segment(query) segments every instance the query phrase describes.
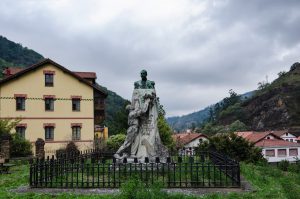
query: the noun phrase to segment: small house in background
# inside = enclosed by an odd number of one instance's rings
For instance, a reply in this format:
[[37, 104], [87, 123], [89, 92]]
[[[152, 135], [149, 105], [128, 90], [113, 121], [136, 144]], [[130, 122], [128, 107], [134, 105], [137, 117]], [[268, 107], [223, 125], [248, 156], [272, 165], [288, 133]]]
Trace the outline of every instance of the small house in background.
[[200, 133], [196, 133], [186, 132], [185, 133], [181, 133], [175, 134], [172, 136], [175, 142], [176, 142], [176, 146], [179, 150], [179, 154], [182, 155], [194, 155], [195, 148], [202, 142], [207, 141], [208, 141], [208, 137], [204, 134]]
[[103, 127], [99, 125], [95, 125], [95, 140], [99, 139], [103, 140], [107, 140], [108, 138], [108, 127], [103, 126], [105, 127]]
[[270, 132], [278, 136], [282, 139], [290, 142], [297, 142], [297, 136], [287, 130], [284, 130], [280, 131], [272, 131]]
[[[260, 132], [248, 131], [246, 132], [236, 132], [236, 134], [255, 144], [255, 146], [261, 148], [263, 156], [269, 161], [267, 162], [279, 162], [283, 160], [287, 160], [291, 162], [293, 162], [300, 158], [300, 144], [295, 142], [290, 141], [290, 133], [286, 134], [286, 132], [280, 133], [274, 131]], [[285, 140], [284, 139], [289, 139], [289, 141]]]

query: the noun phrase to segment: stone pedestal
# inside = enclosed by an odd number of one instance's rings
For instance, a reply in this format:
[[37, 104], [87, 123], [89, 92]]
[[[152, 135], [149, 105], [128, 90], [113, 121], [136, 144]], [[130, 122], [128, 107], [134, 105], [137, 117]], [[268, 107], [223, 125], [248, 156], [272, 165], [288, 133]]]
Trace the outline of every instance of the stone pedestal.
[[45, 142], [43, 139], [39, 138], [38, 138], [35, 143], [36, 155], [37, 158], [41, 159], [45, 158], [45, 152], [44, 148]]

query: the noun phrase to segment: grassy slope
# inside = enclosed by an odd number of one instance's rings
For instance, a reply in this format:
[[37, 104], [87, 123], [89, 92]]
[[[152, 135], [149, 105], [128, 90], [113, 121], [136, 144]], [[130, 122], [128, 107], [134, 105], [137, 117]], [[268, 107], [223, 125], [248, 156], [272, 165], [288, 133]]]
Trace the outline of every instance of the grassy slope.
[[[151, 198], [158, 198], [158, 195], [163, 196], [166, 198], [177, 198], [194, 199], [198, 198], [211, 199], [222, 199], [220, 198], [234, 199], [238, 198], [259, 199], [269, 198], [276, 199], [300, 199], [300, 173], [283, 172], [274, 167], [268, 166], [259, 166], [247, 164], [241, 164], [242, 175], [244, 175], [248, 181], [250, 181], [256, 190], [256, 192], [244, 193], [243, 194], [237, 193], [232, 193], [225, 196], [220, 194], [214, 194], [200, 197], [192, 196], [187, 196], [175, 194], [168, 195], [164, 194], [159, 194], [157, 195], [153, 194]], [[0, 175], [0, 198], [53, 198], [50, 194], [34, 194], [36, 193], [20, 194], [12, 193], [9, 189], [15, 188], [21, 185], [26, 185], [28, 180], [28, 174], [29, 170], [28, 166], [17, 166], [12, 169], [12, 174], [4, 175]], [[93, 198], [119, 198], [119, 196], [105, 195], [97, 195], [83, 196], [68, 194], [60, 194], [54, 198], [86, 198], [92, 199]]]

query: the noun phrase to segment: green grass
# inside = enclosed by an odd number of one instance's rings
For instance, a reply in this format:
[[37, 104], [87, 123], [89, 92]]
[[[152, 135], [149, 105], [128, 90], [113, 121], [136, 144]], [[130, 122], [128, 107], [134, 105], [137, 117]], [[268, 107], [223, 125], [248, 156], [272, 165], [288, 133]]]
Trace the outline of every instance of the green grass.
[[[16, 188], [22, 185], [27, 185], [29, 169], [28, 165], [22, 165], [11, 168], [11, 174], [4, 174], [0, 175], [0, 198], [47, 198], [86, 198], [90, 199], [95, 198], [111, 199], [118, 198], [141, 198], [145, 199], [164, 198], [177, 199], [181, 198], [186, 199], [194, 199], [198, 198], [209, 199], [234, 199], [238, 198], [255, 199], [262, 199], [266, 198], [279, 199], [300, 199], [300, 173], [290, 172], [284, 172], [272, 166], [260, 166], [241, 163], [241, 169], [242, 175], [250, 182], [256, 190], [255, 192], [243, 193], [231, 193], [226, 195], [218, 194], [212, 194], [204, 196], [187, 196], [180, 194], [167, 194], [160, 191], [159, 188], [153, 188], [149, 190], [143, 188], [141, 184], [128, 183], [127, 185], [122, 188], [122, 194], [118, 195], [85, 195], [65, 194], [61, 194], [54, 196], [50, 194], [39, 194], [35, 193], [19, 194], [11, 192], [11, 189]], [[132, 196], [131, 193], [135, 193]]]

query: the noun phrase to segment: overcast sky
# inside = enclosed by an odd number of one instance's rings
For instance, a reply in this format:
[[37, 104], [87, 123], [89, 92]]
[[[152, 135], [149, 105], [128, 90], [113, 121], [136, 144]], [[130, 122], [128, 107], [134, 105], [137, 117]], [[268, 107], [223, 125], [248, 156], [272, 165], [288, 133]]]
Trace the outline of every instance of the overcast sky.
[[157, 93], [166, 110], [168, 116], [183, 115], [199, 110], [227, 96], [230, 88], [240, 94], [257, 88], [257, 83], [266, 80], [272, 81], [280, 71], [287, 71], [292, 64], [300, 60], [300, 0], [227, 0], [221, 1], [181, 0], [86, 0], [82, 1], [68, 0], [52, 1], [38, 0], [34, 1], [26, 0], [22, 1], [0, 0], [0, 34], [15, 42], [32, 49], [68, 68], [75, 71], [96, 71], [98, 78], [97, 82], [127, 99], [131, 98], [133, 87], [133, 82], [140, 79], [139, 75], [140, 69], [146, 69], [148, 73], [148, 79], [155, 81]]

